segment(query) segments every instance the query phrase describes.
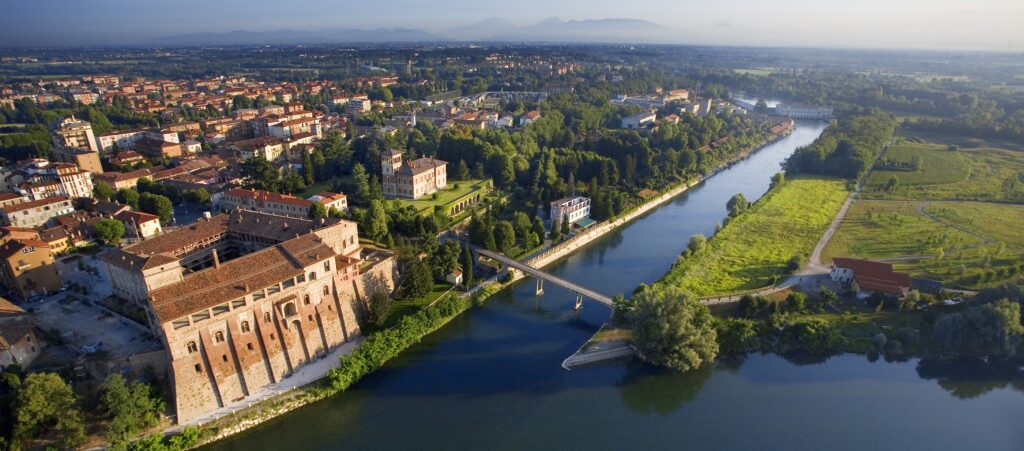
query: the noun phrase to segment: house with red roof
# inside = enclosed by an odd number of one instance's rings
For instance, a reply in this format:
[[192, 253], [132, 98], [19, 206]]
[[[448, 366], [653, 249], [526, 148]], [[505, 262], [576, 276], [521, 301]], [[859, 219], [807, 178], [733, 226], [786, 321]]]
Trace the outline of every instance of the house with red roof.
[[877, 292], [902, 297], [907, 295], [911, 286], [911, 279], [908, 273], [895, 272], [891, 264], [866, 260], [846, 258], [834, 258], [830, 276], [833, 281], [842, 287], [849, 287], [852, 282], [856, 282], [859, 292]]

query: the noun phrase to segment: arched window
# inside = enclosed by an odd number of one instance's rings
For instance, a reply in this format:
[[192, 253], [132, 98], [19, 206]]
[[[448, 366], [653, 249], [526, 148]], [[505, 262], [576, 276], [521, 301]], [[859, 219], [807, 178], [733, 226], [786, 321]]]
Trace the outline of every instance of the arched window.
[[310, 296], [307, 294], [303, 296], [303, 301], [304, 305], [309, 305], [310, 303]]
[[284, 306], [284, 312], [285, 316], [292, 316], [298, 313], [295, 304], [290, 302]]
[[323, 288], [323, 295], [328, 295], [330, 294], [330, 290], [329, 286], [326, 286], [326, 284]]
[[308, 277], [310, 281], [315, 280], [316, 280], [316, 273], [314, 272], [310, 272]]
[[222, 331], [217, 331], [214, 336], [215, 342], [219, 343], [225, 341], [224, 335]]
[[271, 321], [271, 315], [269, 312], [265, 312], [263, 316], [263, 319], [265, 323], [270, 323]]
[[250, 326], [248, 321], [242, 321], [240, 328], [241, 332], [246, 333], [250, 332]]
[[194, 353], [198, 351], [197, 345], [195, 341], [189, 341], [187, 344], [187, 352], [190, 354]]

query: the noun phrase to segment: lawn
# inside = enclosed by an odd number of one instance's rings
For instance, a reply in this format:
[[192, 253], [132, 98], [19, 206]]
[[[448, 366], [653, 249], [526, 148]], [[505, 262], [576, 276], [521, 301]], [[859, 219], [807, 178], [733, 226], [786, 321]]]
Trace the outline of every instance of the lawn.
[[905, 128], [900, 128], [897, 132], [898, 136], [910, 139], [915, 139], [943, 145], [956, 145], [962, 148], [1002, 148], [1020, 151], [1024, 150], [1024, 144], [1010, 140], [994, 139], [986, 139], [953, 133], [946, 133], [939, 131], [924, 131]]
[[978, 202], [935, 202], [860, 200], [851, 207], [839, 229], [824, 251], [823, 260], [826, 264], [836, 257], [849, 257], [871, 259], [896, 259], [917, 256], [921, 258], [891, 261], [897, 270], [907, 272], [913, 276], [941, 281], [947, 285], [974, 289], [995, 284], [1014, 276], [1019, 271], [1020, 257], [1024, 251], [1024, 233], [1020, 233], [1020, 225], [1024, 223], [1024, 206], [1007, 204]]
[[[990, 148], [952, 151], [945, 145], [901, 141], [891, 146], [884, 158], [910, 163], [916, 157], [920, 162], [918, 169], [911, 171], [878, 169], [872, 172], [863, 191], [863, 197], [873, 199], [914, 200], [973, 200], [1009, 202], [1024, 202], [1024, 184], [1018, 182], [1015, 191], [1007, 190], [1004, 185], [1008, 179], [1020, 178], [1024, 170], [1024, 153]], [[886, 190], [886, 185], [893, 176], [898, 180], [897, 186], [891, 191]]]
[[693, 255], [681, 259], [661, 281], [679, 286], [700, 297], [745, 291], [771, 285], [775, 277], [785, 276], [788, 261], [795, 256], [807, 257], [826, 230], [848, 195], [844, 180], [821, 178], [795, 178], [772, 190], [747, 211], [731, 221], [709, 240], [705, 248]]
[[432, 214], [438, 206], [450, 208], [459, 201], [471, 195], [479, 194], [484, 195], [490, 190], [491, 184], [490, 178], [486, 180], [468, 180], [449, 183], [447, 188], [439, 191], [433, 195], [414, 200], [401, 199], [395, 200], [404, 206], [410, 205], [414, 207], [423, 215]]
[[435, 283], [432, 290], [424, 297], [413, 299], [396, 299], [392, 305], [388, 316], [383, 326], [379, 327], [371, 324], [367, 332], [371, 332], [377, 330], [392, 327], [397, 324], [402, 318], [408, 315], [414, 314], [423, 308], [438, 300], [442, 296], [447, 293], [452, 289], [452, 285], [445, 283]]

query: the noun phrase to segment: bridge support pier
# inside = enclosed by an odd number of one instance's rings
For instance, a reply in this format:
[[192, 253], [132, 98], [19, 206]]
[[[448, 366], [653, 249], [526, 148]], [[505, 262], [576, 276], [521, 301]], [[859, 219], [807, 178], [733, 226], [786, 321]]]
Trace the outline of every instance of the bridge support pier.
[[575, 310], [579, 311], [582, 307], [583, 303], [583, 298], [582, 294], [576, 293]]
[[536, 285], [535, 296], [539, 296], [543, 294], [544, 294], [543, 279], [539, 277], [535, 277], [536, 281]]

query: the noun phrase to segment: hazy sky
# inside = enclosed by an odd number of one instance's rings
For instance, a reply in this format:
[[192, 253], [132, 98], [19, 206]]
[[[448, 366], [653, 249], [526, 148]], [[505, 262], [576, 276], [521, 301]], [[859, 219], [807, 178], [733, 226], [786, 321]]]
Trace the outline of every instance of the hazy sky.
[[179, 34], [206, 31], [351, 28], [406, 27], [441, 33], [455, 27], [492, 17], [504, 18], [523, 26], [554, 16], [564, 19], [634, 18], [652, 21], [668, 28], [662, 41], [675, 43], [774, 46], [944, 48], [1024, 51], [1024, 0], [649, 0], [645, 2], [602, 0], [569, 1], [559, 0], [423, 0], [330, 1], [294, 0], [6, 0], [0, 18], [0, 46], [99, 44], [121, 44]]

